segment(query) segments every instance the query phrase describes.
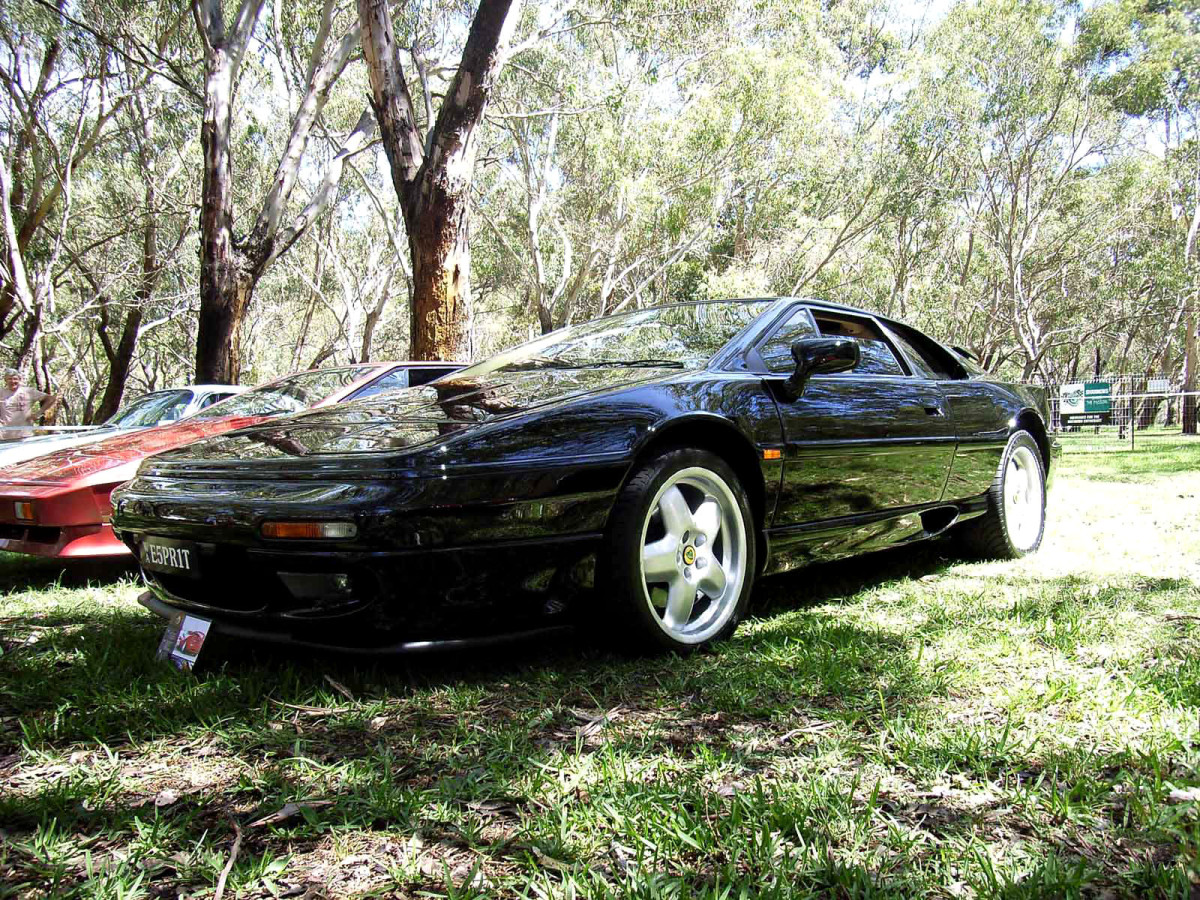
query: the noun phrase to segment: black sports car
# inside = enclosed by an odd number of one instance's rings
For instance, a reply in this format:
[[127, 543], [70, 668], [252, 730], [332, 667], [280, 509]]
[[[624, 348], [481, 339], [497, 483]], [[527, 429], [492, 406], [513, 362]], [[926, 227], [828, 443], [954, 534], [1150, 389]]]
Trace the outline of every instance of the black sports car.
[[979, 553], [1012, 558], [1036, 551], [1042, 539], [1047, 477], [1053, 456], [1042, 389], [996, 381], [958, 352], [897, 321], [822, 302], [781, 299], [693, 303], [630, 312], [558, 331], [432, 383], [236, 431], [150, 458], [114, 498], [113, 526], [140, 559], [148, 587], [140, 602], [165, 617], [183, 611], [212, 620], [213, 630], [305, 645], [386, 652], [476, 641], [588, 621], [631, 643], [685, 649], [728, 636], [743, 616], [755, 578], [813, 562], [958, 531]]

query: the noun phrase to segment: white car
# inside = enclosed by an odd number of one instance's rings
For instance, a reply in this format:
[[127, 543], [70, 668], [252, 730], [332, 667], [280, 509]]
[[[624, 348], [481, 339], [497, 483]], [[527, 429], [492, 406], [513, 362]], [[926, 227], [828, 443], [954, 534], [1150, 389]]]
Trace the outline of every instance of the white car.
[[241, 393], [248, 389], [240, 386], [204, 384], [154, 391], [134, 399], [103, 424], [90, 428], [40, 434], [0, 444], [0, 469], [53, 451], [84, 445], [118, 433], [148, 428], [177, 421], [228, 397]]

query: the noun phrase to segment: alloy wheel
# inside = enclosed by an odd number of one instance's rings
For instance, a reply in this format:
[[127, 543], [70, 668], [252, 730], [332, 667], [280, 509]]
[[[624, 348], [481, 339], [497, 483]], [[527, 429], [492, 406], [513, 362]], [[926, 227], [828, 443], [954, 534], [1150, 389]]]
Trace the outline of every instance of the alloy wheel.
[[1026, 551], [1032, 548], [1037, 541], [1042, 526], [1043, 495], [1041, 470], [1032, 450], [1025, 446], [1018, 446], [1010, 457], [1004, 478], [1003, 493], [1005, 508], [1005, 521], [1011, 542], [1019, 551]]
[[642, 529], [641, 573], [645, 598], [655, 622], [674, 640], [688, 644], [701, 643], [721, 631], [735, 611], [746, 576], [747, 533], [740, 507], [731, 487], [716, 473], [704, 467], [689, 467], [672, 474], [655, 495]]

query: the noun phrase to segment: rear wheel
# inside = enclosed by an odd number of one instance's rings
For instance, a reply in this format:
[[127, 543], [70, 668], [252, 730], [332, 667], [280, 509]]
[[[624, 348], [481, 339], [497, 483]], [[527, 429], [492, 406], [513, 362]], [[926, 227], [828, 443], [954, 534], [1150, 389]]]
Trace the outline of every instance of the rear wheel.
[[689, 650], [729, 636], [745, 612], [756, 569], [754, 524], [746, 495], [735, 474], [722, 459], [706, 451], [679, 448], [645, 462], [623, 488], [612, 512], [607, 540], [612, 576], [608, 581], [616, 614], [615, 631], [644, 647]]
[[1046, 494], [1044, 468], [1037, 443], [1028, 432], [1018, 431], [1010, 438], [992, 485], [987, 493], [987, 513], [965, 524], [961, 536], [968, 549], [985, 558], [1014, 559], [1033, 553], [1039, 548], [1044, 534]]

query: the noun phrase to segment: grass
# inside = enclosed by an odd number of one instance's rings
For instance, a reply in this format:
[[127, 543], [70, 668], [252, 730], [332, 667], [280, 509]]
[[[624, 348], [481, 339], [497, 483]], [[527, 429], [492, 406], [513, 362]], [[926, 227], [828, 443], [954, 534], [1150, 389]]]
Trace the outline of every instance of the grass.
[[225, 897], [899, 897], [1196, 896], [1200, 873], [1200, 537], [1194, 505], [1200, 486], [1200, 448], [1159, 474], [1140, 461], [1068, 455], [1055, 487], [1047, 543], [1040, 554], [1016, 563], [963, 562], [940, 544], [809, 569], [761, 583], [755, 615], [720, 649], [686, 658], [629, 659], [592, 648], [584, 638], [462, 655], [397, 659], [372, 665], [230, 644], [211, 648], [208, 671], [188, 677], [152, 661], [160, 625], [134, 602], [138, 589], [129, 571], [111, 567], [68, 570], [7, 556], [0, 563], [0, 813], [0, 897], [211, 897], [231, 858]]
[[1107, 425], [1099, 435], [1085, 430], [1075, 433], [1063, 433], [1056, 436], [1063, 448], [1062, 471], [1094, 480], [1134, 481], [1174, 473], [1194, 470], [1200, 454], [1200, 436], [1181, 434], [1178, 428], [1169, 430], [1159, 427], [1137, 430], [1135, 451], [1130, 453], [1128, 436], [1120, 437], [1117, 428]]

